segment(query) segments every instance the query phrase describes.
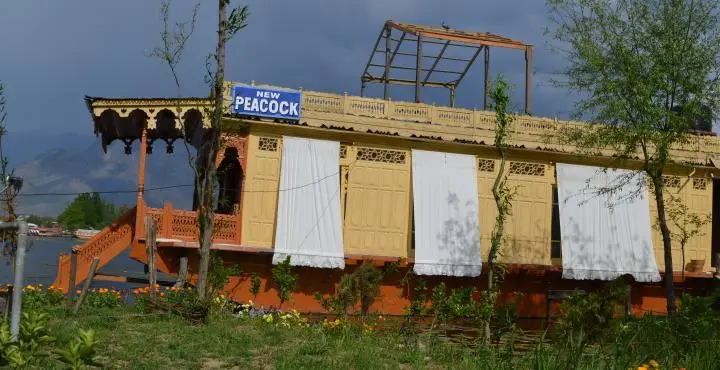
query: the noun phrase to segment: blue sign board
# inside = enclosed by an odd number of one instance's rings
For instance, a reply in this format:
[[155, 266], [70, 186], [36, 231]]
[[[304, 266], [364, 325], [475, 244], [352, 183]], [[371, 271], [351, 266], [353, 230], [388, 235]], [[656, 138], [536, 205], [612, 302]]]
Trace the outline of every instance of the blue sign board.
[[281, 90], [241, 85], [235, 85], [232, 91], [232, 113], [253, 116], [284, 119], [299, 120], [301, 107], [301, 92], [297, 91]]

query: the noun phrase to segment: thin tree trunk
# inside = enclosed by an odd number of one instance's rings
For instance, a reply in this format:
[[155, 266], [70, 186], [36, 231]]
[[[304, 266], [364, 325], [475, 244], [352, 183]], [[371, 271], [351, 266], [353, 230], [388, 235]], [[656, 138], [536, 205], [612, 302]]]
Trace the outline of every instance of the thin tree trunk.
[[659, 225], [662, 236], [664, 252], [665, 276], [664, 280], [667, 299], [667, 312], [671, 315], [675, 313], [675, 297], [673, 279], [673, 271], [671, 243], [671, 235], [667, 224], [663, 194], [662, 174], [658, 174], [657, 176], [652, 176], [653, 183], [657, 208]]
[[[492, 241], [488, 259], [488, 294], [492, 294], [494, 287], [494, 273], [496, 256], [504, 234], [504, 205], [503, 205], [500, 193], [500, 188], [505, 167], [506, 160], [505, 159], [504, 143], [499, 143], [497, 150], [500, 157], [500, 164], [498, 174], [493, 185], [492, 191], [498, 213], [498, 218], [496, 224], [496, 228], [492, 237]], [[484, 324], [484, 338], [486, 342], [489, 342], [491, 336], [489, 320]]]
[[217, 59], [217, 71], [214, 77], [214, 107], [210, 137], [210, 145], [206, 161], [204, 183], [201, 190], [202, 198], [202, 203], [199, 216], [200, 222], [200, 257], [198, 282], [197, 286], [198, 294], [201, 298], [205, 298], [207, 291], [207, 277], [209, 269], [210, 247], [212, 242], [214, 207], [214, 183], [216, 175], [215, 160], [218, 148], [223, 108], [223, 94], [225, 51], [226, 36], [227, 0], [218, 0], [218, 32]]

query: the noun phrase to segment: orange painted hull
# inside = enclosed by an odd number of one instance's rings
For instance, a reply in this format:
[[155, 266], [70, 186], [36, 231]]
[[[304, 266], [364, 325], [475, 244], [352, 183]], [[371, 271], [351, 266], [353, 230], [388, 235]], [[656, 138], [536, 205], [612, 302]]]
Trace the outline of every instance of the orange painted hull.
[[[563, 280], [560, 271], [554, 271], [513, 268], [507, 274], [501, 287], [501, 302], [512, 300], [516, 293], [522, 293], [522, 297], [518, 300], [518, 313], [523, 318], [540, 325], [547, 315], [546, 296], [548, 289], [559, 290], [568, 290], [579, 289], [590, 291], [602, 288], [605, 283], [598, 281], [585, 281]], [[227, 264], [238, 264], [242, 269], [242, 276], [232, 276], [225, 289], [228, 296], [239, 302], [244, 302], [254, 299], [257, 305], [267, 307], [277, 307], [279, 303], [277, 288], [272, 280], [272, 254], [267, 254], [221, 251], [221, 256]], [[295, 268], [298, 278], [298, 291], [294, 293], [291, 301], [284, 304], [283, 309], [295, 309], [302, 312], [325, 312], [314, 296], [316, 291], [326, 295], [332, 295], [343, 274], [351, 272], [358, 266], [346, 266], [345, 271], [301, 267]], [[412, 299], [412, 288], [401, 286], [399, 282], [408, 271], [406, 266], [387, 276], [382, 284], [380, 296], [372, 307], [371, 311], [391, 315], [402, 315], [410, 304]], [[647, 313], [662, 314], [666, 312], [666, 302], [662, 283], [633, 283], [631, 300], [633, 313], [638, 316]], [[188, 257], [191, 279], [195, 281], [195, 274], [198, 254], [196, 249], [164, 247], [158, 249], [157, 268], [163, 272], [173, 274], [178, 273], [179, 259], [184, 256]], [[481, 278], [424, 277], [428, 290], [426, 294], [430, 296], [432, 287], [443, 281], [450, 288], [476, 286], [480, 290], [487, 285], [484, 272]], [[685, 280], [686, 289], [692, 294], [706, 294], [712, 286], [712, 279], [697, 278]], [[146, 262], [145, 244], [134, 244], [130, 256], [142, 263]], [[254, 271], [261, 279], [260, 293], [255, 299], [250, 292], [251, 281], [249, 277]], [[557, 312], [557, 302], [553, 302], [553, 311]]]

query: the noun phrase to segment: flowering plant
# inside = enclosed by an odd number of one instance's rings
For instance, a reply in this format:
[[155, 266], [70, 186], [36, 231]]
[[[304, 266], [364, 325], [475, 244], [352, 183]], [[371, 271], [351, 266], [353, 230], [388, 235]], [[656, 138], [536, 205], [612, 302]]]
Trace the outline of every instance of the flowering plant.
[[249, 302], [238, 306], [235, 316], [242, 319], [256, 319], [267, 324], [272, 324], [283, 327], [288, 327], [309, 326], [307, 319], [303, 318], [298, 311], [294, 310], [284, 313], [280, 309], [257, 307], [251, 299]]
[[37, 284], [35, 285], [28, 285], [23, 288], [23, 303], [24, 307], [31, 309], [48, 308], [46, 307], [58, 306], [65, 302], [65, 298], [61, 290], [53, 285], [50, 285], [47, 289], [41, 284]]
[[84, 305], [95, 308], [113, 308], [122, 306], [125, 302], [121, 293], [113, 288], [109, 289], [105, 288], [99, 288], [97, 289], [91, 289], [87, 291], [84, 301]]

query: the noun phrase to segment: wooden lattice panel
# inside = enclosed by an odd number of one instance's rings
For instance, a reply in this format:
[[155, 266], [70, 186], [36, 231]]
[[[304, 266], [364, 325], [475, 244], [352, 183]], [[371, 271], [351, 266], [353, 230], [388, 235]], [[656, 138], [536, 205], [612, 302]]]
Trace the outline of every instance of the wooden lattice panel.
[[694, 178], [693, 181], [693, 188], [696, 190], [706, 190], [707, 186], [707, 179], [703, 178]]
[[173, 214], [171, 225], [171, 230], [173, 237], [184, 239], [192, 239], [197, 237], [198, 233], [198, 217], [195, 212], [183, 211], [176, 211]]
[[394, 164], [405, 164], [407, 155], [404, 151], [377, 148], [363, 147], [358, 147], [356, 159], [358, 160]]
[[347, 149], [348, 151], [347, 145], [343, 144], [341, 144], [340, 149], [340, 158], [346, 158], [347, 156]]
[[278, 143], [279, 139], [277, 138], [263, 137], [259, 137], [258, 142], [258, 149], [264, 151], [277, 152], [278, 150]]
[[663, 176], [663, 183], [664, 187], [671, 188], [680, 188], [681, 186], [681, 181], [680, 177], [676, 176]]
[[478, 158], [478, 171], [485, 172], [494, 172], [495, 170], [495, 160]]
[[511, 174], [529, 176], [545, 176], [545, 165], [540, 163], [522, 162], [515, 161], [511, 161], [509, 167], [509, 173]]
[[157, 226], [158, 230], [162, 227], [164, 219], [162, 209], [156, 209], [150, 208], [146, 210], [146, 215], [152, 218], [155, 222]]
[[236, 227], [236, 220], [235, 216], [219, 215], [215, 215], [213, 226], [213, 235], [214, 239], [224, 241], [236, 241], [236, 232], [238, 231]]

